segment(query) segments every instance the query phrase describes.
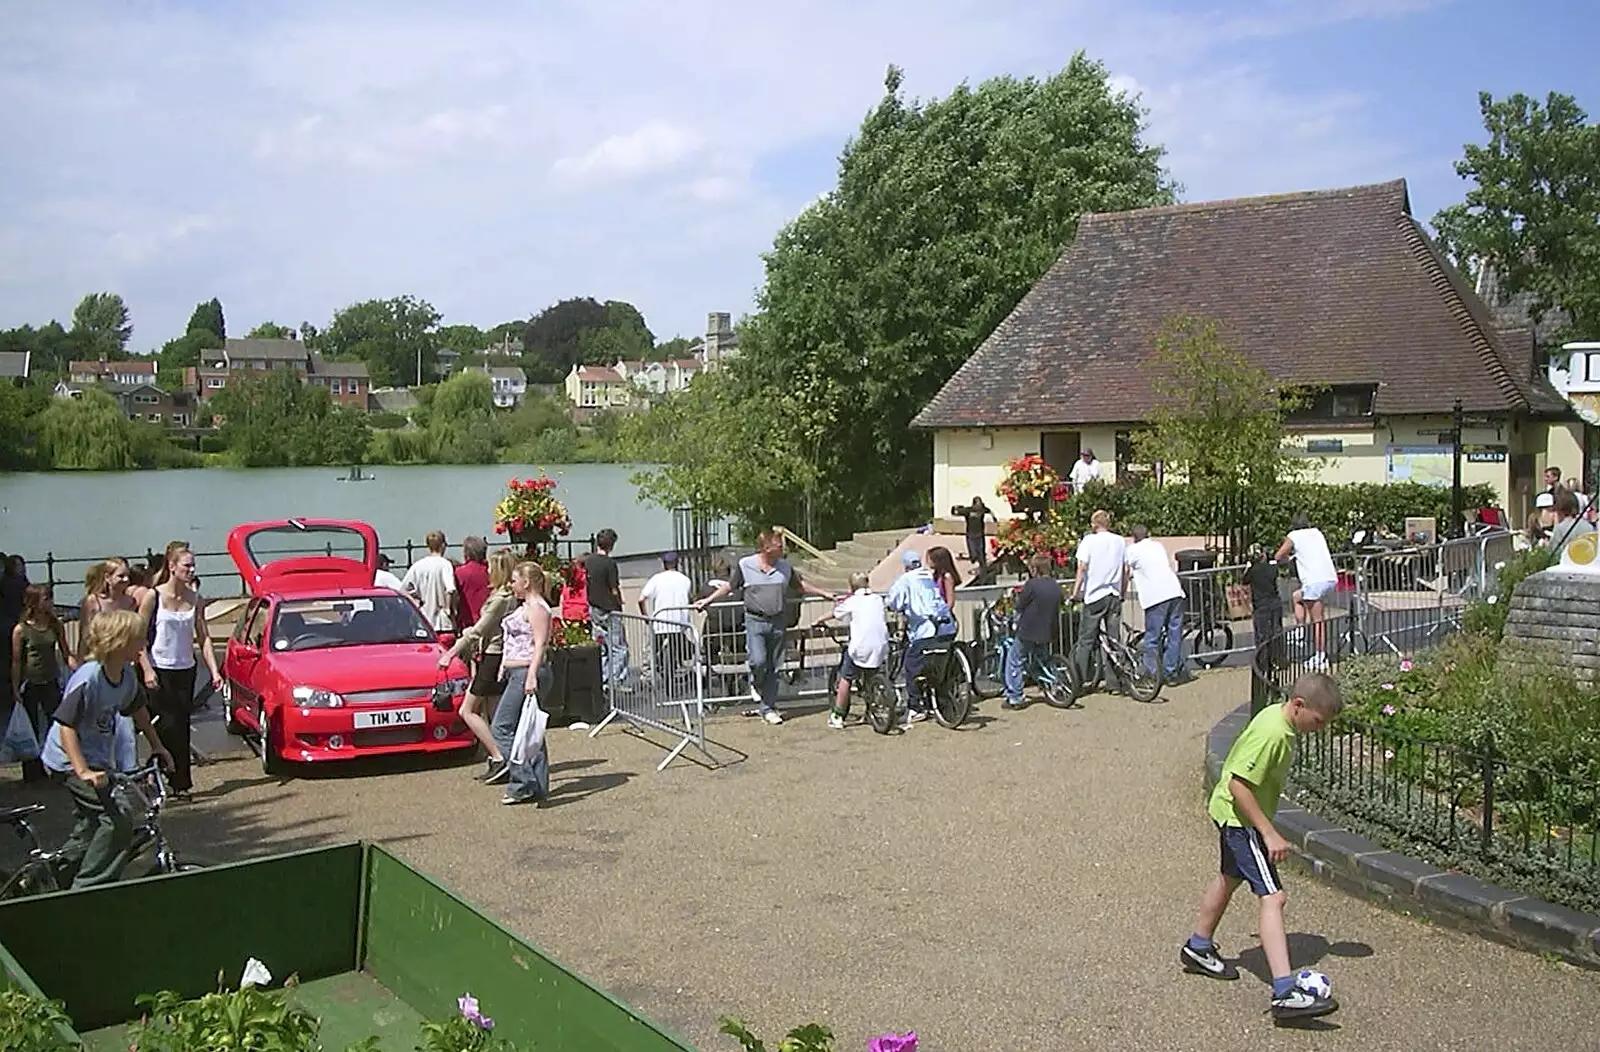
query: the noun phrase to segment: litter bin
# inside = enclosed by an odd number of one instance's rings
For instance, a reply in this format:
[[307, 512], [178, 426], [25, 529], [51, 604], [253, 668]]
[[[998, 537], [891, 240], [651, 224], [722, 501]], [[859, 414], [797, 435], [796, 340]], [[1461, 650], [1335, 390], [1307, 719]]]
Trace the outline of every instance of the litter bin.
[[1217, 575], [1203, 572], [1185, 576], [1180, 576], [1192, 571], [1207, 571], [1216, 567], [1217, 557], [1215, 552], [1197, 549], [1177, 551], [1175, 558], [1177, 569], [1184, 586], [1187, 611], [1192, 616], [1218, 613], [1222, 608], [1222, 591], [1221, 582]]

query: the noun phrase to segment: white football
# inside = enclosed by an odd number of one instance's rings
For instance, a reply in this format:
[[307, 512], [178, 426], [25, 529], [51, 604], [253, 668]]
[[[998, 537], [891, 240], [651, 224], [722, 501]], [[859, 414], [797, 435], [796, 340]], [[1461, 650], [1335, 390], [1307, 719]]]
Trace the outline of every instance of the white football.
[[1311, 969], [1302, 969], [1295, 978], [1295, 984], [1300, 989], [1322, 998], [1327, 998], [1331, 996], [1331, 981], [1325, 974]]

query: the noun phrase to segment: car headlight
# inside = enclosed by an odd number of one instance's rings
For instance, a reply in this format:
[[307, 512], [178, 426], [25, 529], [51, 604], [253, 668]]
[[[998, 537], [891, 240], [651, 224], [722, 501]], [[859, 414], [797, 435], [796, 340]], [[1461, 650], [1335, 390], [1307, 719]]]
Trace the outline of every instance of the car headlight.
[[470, 679], [463, 677], [456, 677], [442, 681], [439, 688], [453, 697], [465, 693], [470, 685]]
[[341, 707], [345, 704], [341, 695], [324, 689], [308, 686], [297, 686], [292, 690], [292, 695], [297, 705], [303, 707]]

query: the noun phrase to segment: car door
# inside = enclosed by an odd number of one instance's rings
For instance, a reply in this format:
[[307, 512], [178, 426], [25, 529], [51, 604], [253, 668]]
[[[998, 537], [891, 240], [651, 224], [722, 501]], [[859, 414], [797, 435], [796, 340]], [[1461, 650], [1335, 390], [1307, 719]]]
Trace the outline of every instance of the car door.
[[269, 612], [269, 602], [263, 599], [255, 599], [250, 602], [229, 640], [224, 670], [231, 697], [230, 706], [237, 720], [239, 714], [248, 715], [250, 722], [256, 722], [260, 706], [263, 651], [262, 649]]

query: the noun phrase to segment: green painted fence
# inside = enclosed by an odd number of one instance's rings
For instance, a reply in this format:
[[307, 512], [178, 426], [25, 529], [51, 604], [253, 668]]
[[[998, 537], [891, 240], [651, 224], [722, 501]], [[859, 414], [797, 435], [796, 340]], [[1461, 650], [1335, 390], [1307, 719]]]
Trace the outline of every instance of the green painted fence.
[[469, 990], [497, 1020], [497, 1035], [546, 1052], [683, 1052], [690, 1048], [379, 847], [358, 842], [185, 873], [0, 903], [0, 967], [5, 983], [63, 1001], [80, 1034], [137, 1019], [136, 996], [168, 989], [193, 998], [238, 983], [244, 961], [252, 956], [268, 963], [277, 982], [294, 975], [308, 982], [359, 970], [426, 1018], [452, 1015], [458, 996]]

